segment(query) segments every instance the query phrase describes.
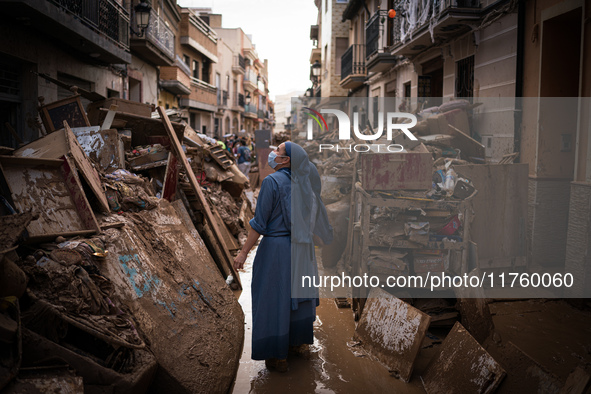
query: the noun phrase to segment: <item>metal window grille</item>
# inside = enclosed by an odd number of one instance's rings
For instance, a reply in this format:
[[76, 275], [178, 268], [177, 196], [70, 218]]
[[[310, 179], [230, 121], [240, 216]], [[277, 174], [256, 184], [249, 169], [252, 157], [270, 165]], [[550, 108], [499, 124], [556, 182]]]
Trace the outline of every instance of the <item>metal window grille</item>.
[[463, 59], [456, 62], [456, 97], [473, 97], [474, 75], [474, 55]]

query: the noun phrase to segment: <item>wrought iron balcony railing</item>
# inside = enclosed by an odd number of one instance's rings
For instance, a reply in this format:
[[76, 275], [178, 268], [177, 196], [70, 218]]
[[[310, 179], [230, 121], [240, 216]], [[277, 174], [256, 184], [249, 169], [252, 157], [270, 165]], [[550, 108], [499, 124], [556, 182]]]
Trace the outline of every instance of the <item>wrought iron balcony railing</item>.
[[166, 25], [164, 20], [160, 17], [154, 9], [152, 9], [151, 14], [150, 23], [145, 32], [146, 39], [148, 39], [161, 50], [171, 59], [175, 59], [175, 52], [174, 45], [175, 37], [173, 31]]
[[369, 20], [366, 25], [366, 58], [368, 58], [374, 54], [379, 52], [383, 52], [383, 49], [387, 47], [387, 41], [384, 32], [385, 25], [388, 18], [386, 10], [378, 10]]
[[117, 2], [112, 0], [90, 0], [86, 1], [74, 0], [48, 0], [78, 17], [83, 24], [94, 30], [103, 34], [111, 40], [125, 49], [129, 51], [129, 25], [130, 21], [129, 12]]
[[349, 47], [341, 57], [341, 80], [343, 80], [352, 74], [355, 75], [366, 75], [365, 52], [365, 44], [354, 44]]

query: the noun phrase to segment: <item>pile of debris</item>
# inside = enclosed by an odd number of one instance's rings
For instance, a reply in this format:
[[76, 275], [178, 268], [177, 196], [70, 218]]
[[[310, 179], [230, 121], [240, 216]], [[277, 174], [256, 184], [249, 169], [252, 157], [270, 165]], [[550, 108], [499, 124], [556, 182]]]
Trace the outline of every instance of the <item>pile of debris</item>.
[[[158, 108], [159, 118], [152, 117], [152, 106], [118, 99], [91, 103], [86, 114], [77, 95], [49, 104], [41, 102], [40, 113], [46, 133], [43, 137], [17, 149], [2, 148], [0, 157], [1, 191], [0, 221], [3, 234], [0, 250], [0, 341], [8, 345], [0, 358], [0, 389], [8, 384], [13, 390], [56, 377], [57, 385], [88, 389], [108, 386], [114, 392], [145, 392], [149, 386], [193, 392], [206, 387], [220, 392], [229, 389], [238, 363], [244, 329], [243, 314], [231, 289], [240, 288], [240, 280], [232, 264], [233, 254], [244, 243], [253, 209], [245, 191], [250, 185], [231, 157], [217, 151], [220, 146], [182, 124], [170, 122], [163, 108]], [[179, 354], [186, 354], [186, 362], [178, 363]]]

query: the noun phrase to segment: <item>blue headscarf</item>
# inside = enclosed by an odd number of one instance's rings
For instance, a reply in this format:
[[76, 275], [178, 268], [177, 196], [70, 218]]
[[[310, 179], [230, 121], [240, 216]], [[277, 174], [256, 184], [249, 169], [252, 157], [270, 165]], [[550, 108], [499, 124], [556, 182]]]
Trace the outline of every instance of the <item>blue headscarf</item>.
[[[321, 180], [317, 169], [314, 164], [310, 162], [307, 154], [301, 146], [288, 140], [285, 144], [286, 154], [291, 158], [291, 179], [292, 183], [291, 198], [291, 220], [292, 242], [305, 243], [313, 242], [313, 234], [319, 236], [325, 244], [331, 243], [333, 239], [333, 229], [329, 222], [325, 207], [321, 199]], [[315, 217], [311, 217], [312, 213], [311, 211], [316, 205], [317, 209]], [[315, 220], [314, 226], [310, 224], [310, 219]], [[316, 202], [310, 197], [315, 195]]]

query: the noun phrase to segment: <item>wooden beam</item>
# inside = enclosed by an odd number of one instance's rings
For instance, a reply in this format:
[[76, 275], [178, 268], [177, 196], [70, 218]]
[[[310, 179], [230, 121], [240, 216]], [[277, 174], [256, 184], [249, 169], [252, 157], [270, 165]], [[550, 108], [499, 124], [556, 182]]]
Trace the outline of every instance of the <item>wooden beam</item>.
[[186, 173], [192, 188], [203, 207], [203, 212], [205, 213], [207, 221], [212, 228], [214, 237], [222, 250], [225, 257], [225, 262], [227, 266], [241, 289], [242, 287], [239, 276], [233, 265], [233, 259], [217, 225], [216, 219], [208, 203], [194, 174], [171, 123], [163, 107], [159, 106], [157, 109], [159, 113], [167, 133], [170, 139], [172, 148], [175, 155], [183, 167]]

